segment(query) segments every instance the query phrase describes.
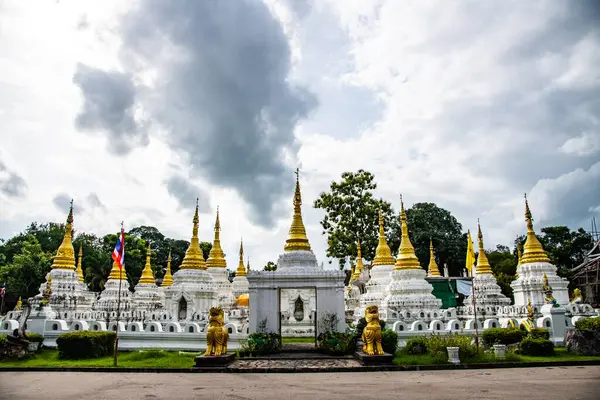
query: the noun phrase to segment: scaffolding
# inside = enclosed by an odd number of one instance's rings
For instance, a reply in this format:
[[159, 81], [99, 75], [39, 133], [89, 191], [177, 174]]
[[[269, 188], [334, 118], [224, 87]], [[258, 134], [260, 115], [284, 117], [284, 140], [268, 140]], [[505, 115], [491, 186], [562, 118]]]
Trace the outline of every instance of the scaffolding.
[[583, 263], [572, 269], [573, 275], [573, 280], [576, 286], [581, 289], [584, 302], [593, 305], [600, 303], [600, 235], [597, 228], [595, 218], [592, 218], [592, 226], [591, 235], [595, 243], [591, 250], [585, 256]]

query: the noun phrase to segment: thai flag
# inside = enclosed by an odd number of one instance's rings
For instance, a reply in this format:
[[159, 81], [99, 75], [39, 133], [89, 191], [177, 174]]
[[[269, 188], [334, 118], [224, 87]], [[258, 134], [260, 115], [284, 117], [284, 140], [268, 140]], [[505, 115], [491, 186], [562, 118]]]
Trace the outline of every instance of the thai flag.
[[3, 298], [5, 295], [5, 286], [6, 282], [4, 282], [2, 288], [0, 289], [0, 293]]
[[118, 240], [114, 250], [112, 254], [112, 258], [117, 264], [120, 269], [122, 269], [124, 265], [124, 231], [123, 226], [122, 226], [120, 234], [118, 238]]

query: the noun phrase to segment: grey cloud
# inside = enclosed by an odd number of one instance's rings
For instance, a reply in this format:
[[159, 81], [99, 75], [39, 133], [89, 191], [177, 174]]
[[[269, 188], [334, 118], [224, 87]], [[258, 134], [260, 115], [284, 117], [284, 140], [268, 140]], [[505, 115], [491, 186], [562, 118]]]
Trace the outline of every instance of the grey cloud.
[[84, 99], [83, 108], [76, 118], [75, 123], [78, 129], [93, 131], [99, 131], [107, 133], [109, 138], [108, 149], [112, 152], [118, 154], [126, 154], [135, 146], [144, 146], [148, 144], [148, 135], [134, 117], [136, 96], [136, 89], [130, 74], [113, 71], [105, 71], [79, 63], [72, 81], [81, 89]]
[[106, 209], [105, 205], [101, 202], [97, 194], [93, 192], [91, 192], [86, 198], [88, 204], [93, 208], [99, 208]]
[[27, 184], [25, 180], [19, 175], [15, 172], [9, 169], [4, 162], [0, 161], [0, 192], [7, 196], [12, 197], [19, 197], [24, 196], [27, 188]]
[[[142, 89], [135, 93], [130, 79], [118, 74], [94, 73], [98, 81], [111, 80], [83, 91], [86, 98], [86, 106], [82, 114], [87, 126], [102, 128], [115, 138], [138, 131], [129, 112], [137, 95], [143, 100], [144, 110], [168, 132], [167, 143], [190, 163], [192, 177], [203, 177], [212, 184], [235, 189], [251, 207], [253, 221], [270, 227], [274, 222], [272, 206], [282, 195], [289, 195], [293, 190], [294, 177], [291, 170], [283, 161], [287, 157], [294, 159], [299, 148], [294, 136], [295, 125], [316, 107], [316, 97], [303, 87], [292, 85], [288, 79], [290, 68], [290, 49], [281, 25], [271, 14], [264, 3], [252, 0], [226, 1], [167, 2], [155, 0], [144, 0], [121, 21], [123, 45], [121, 58], [133, 70], [142, 70], [150, 65], [156, 72], [156, 80], [151, 91]], [[117, 95], [117, 88], [125, 93]]]
[[211, 213], [210, 198], [207, 192], [192, 183], [183, 177], [178, 175], [173, 175], [167, 179], [165, 183], [169, 194], [177, 200], [181, 208], [188, 209], [194, 209], [196, 198], [198, 198], [199, 210], [202, 213]]
[[62, 211], [69, 210], [71, 198], [68, 194], [64, 193], [60, 193], [56, 195], [55, 195], [52, 201], [54, 205], [58, 210]]

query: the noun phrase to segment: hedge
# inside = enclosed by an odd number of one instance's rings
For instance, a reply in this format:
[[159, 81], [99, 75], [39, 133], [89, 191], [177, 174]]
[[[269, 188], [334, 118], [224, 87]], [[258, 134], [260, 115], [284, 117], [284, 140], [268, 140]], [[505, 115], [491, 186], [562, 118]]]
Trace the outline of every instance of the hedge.
[[56, 340], [58, 351], [58, 357], [61, 359], [75, 359], [96, 358], [106, 356], [113, 354], [116, 332], [82, 331], [61, 334]]
[[528, 336], [535, 339], [542, 339], [549, 340], [550, 336], [550, 334], [548, 330], [544, 328], [533, 328], [528, 332]]
[[27, 332], [26, 334], [27, 336], [27, 340], [29, 340], [31, 342], [36, 342], [43, 343], [44, 339], [44, 336], [36, 333], [31, 333]]
[[485, 346], [490, 347], [495, 344], [499, 344], [508, 345], [521, 342], [526, 335], [526, 332], [518, 329], [510, 328], [491, 328], [486, 330], [482, 334], [482, 339]]
[[550, 340], [538, 338], [528, 337], [521, 341], [519, 348], [521, 354], [525, 355], [534, 356], [554, 356], [554, 344]]
[[585, 318], [578, 321], [575, 324], [576, 329], [580, 331], [584, 331], [584, 330], [600, 332], [600, 317], [597, 317], [593, 318]]

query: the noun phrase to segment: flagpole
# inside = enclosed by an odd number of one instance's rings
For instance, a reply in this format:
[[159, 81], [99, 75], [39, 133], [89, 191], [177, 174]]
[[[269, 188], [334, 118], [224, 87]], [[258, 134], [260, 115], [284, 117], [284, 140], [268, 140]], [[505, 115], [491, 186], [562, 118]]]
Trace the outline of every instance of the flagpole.
[[[115, 337], [114, 354], [113, 366], [116, 367], [118, 358], [118, 337], [119, 329], [120, 305], [121, 294], [122, 280], [122, 275], [124, 266], [122, 264], [119, 269], [120, 269], [119, 276], [119, 282], [118, 299], [117, 306], [116, 323], [116, 327], [115, 331], [116, 335]], [[121, 235], [123, 232], [123, 221], [121, 227]], [[124, 246], [124, 239], [122, 245], [120, 246]]]

